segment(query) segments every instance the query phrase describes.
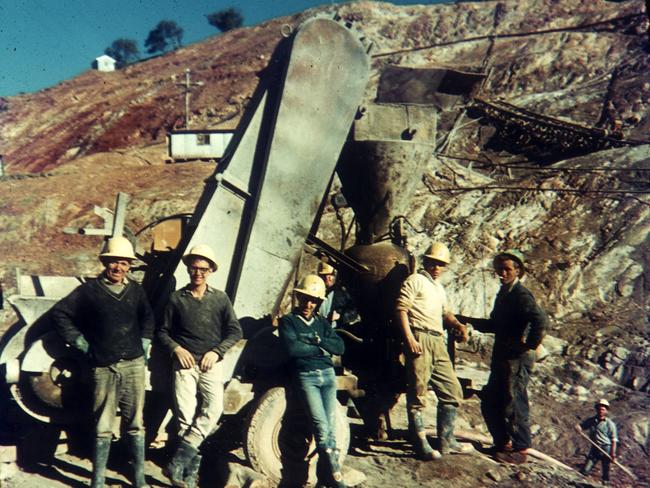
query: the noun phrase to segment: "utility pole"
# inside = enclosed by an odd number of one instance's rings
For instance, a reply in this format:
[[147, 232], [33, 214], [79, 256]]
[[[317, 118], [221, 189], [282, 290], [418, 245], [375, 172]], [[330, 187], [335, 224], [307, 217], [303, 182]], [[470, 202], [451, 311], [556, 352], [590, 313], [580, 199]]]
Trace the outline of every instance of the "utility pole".
[[188, 67], [185, 71], [185, 79], [184, 83], [177, 84], [184, 88], [185, 98], [185, 129], [189, 129], [189, 108], [190, 96], [192, 87], [202, 86], [205, 84], [202, 82], [198, 82], [192, 83], [190, 80], [190, 70]]

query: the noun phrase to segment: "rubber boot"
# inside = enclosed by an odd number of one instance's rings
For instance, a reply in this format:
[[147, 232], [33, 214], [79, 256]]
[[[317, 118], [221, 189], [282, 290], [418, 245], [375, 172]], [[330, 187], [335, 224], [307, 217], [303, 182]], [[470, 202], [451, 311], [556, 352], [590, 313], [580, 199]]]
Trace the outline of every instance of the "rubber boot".
[[173, 486], [179, 488], [187, 488], [187, 485], [184, 479], [184, 474], [186, 469], [195, 456], [199, 453], [195, 447], [184, 441], [181, 441], [177, 449], [169, 463], [163, 470], [163, 474], [168, 478]]
[[585, 463], [584, 467], [582, 468], [581, 473], [582, 474], [586, 476], [589, 475], [594, 466], [594, 461], [590, 458], [588, 458]]
[[448, 404], [439, 404], [437, 411], [437, 433], [440, 445], [440, 454], [445, 455], [453, 453], [468, 453], [474, 449], [469, 445], [463, 445], [458, 443], [454, 435], [454, 427], [457, 414], [457, 409], [454, 405]]
[[110, 450], [111, 438], [105, 437], [98, 437], [95, 441], [93, 456], [93, 466], [91, 488], [103, 488], [105, 481], [105, 472]]
[[133, 465], [134, 474], [133, 479], [133, 486], [136, 488], [149, 488], [146, 482], [144, 470], [145, 454], [145, 439], [143, 434], [128, 435], [129, 451]]
[[340, 457], [340, 450], [334, 447], [326, 449], [326, 454], [328, 463], [329, 471], [329, 475], [332, 488], [347, 488], [343, 478], [341, 466], [339, 461]]
[[187, 488], [196, 488], [198, 481], [199, 472], [202, 459], [202, 457], [200, 454], [196, 454], [191, 460], [187, 466], [185, 470], [185, 478], [184, 478]]
[[426, 461], [440, 459], [441, 455], [440, 453], [432, 448], [427, 440], [422, 417], [421, 412], [417, 411], [409, 411], [408, 416], [409, 426], [409, 430], [412, 444], [418, 458]]

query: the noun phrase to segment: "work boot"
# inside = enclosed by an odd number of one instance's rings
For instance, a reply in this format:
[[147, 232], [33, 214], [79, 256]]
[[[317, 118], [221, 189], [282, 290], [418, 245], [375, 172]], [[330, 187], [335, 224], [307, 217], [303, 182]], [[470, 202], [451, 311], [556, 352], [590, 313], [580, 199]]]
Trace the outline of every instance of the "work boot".
[[144, 470], [145, 454], [145, 441], [144, 434], [128, 435], [128, 445], [133, 465], [134, 474], [133, 479], [133, 486], [136, 488], [149, 488], [146, 482]]
[[426, 461], [439, 459], [441, 458], [441, 454], [433, 449], [430, 445], [426, 437], [426, 432], [424, 428], [421, 412], [416, 410], [408, 412], [409, 430], [412, 444], [418, 458]]
[[440, 454], [445, 455], [453, 453], [467, 453], [473, 450], [472, 446], [458, 443], [454, 435], [454, 428], [457, 411], [456, 406], [449, 404], [440, 404], [439, 402], [437, 412], [437, 433], [440, 445]]
[[581, 471], [581, 475], [582, 474], [586, 476], [589, 475], [594, 465], [594, 461], [590, 458], [588, 458], [584, 466]]
[[187, 488], [187, 485], [184, 476], [185, 471], [189, 464], [198, 453], [198, 449], [185, 441], [181, 441], [177, 449], [169, 463], [163, 470], [163, 474], [169, 479], [173, 487], [182, 488]]
[[511, 464], [521, 464], [525, 463], [527, 459], [527, 455], [526, 450], [520, 450], [516, 451], [514, 450], [512, 451], [505, 451], [497, 452], [495, 457], [499, 462]]
[[95, 441], [93, 456], [93, 466], [91, 488], [103, 488], [105, 481], [105, 472], [110, 450], [111, 438], [107, 437], [97, 437]]
[[343, 478], [339, 461], [340, 450], [328, 447], [319, 449], [319, 457], [317, 463], [317, 488], [347, 488]]
[[191, 460], [187, 466], [185, 470], [185, 478], [184, 478], [187, 488], [196, 488], [198, 481], [199, 472], [202, 459], [202, 457], [200, 454], [196, 454]]

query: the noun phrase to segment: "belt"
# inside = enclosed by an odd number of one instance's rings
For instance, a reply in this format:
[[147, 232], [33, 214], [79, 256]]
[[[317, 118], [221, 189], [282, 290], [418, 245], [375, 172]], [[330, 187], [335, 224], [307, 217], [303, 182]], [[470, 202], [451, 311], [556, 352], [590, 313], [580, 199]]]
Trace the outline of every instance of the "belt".
[[414, 328], [411, 330], [418, 332], [430, 335], [434, 337], [442, 337], [443, 333], [439, 331], [428, 329], [418, 328]]

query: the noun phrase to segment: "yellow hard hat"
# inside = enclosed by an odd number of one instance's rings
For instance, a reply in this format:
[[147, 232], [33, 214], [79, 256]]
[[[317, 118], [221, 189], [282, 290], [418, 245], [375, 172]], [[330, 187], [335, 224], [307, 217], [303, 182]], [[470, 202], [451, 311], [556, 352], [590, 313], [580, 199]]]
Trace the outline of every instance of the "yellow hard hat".
[[298, 285], [294, 290], [294, 292], [303, 294], [321, 300], [325, 299], [326, 288], [323, 279], [318, 276], [313, 274], [310, 274], [303, 277], [298, 284]]
[[115, 236], [107, 240], [103, 250], [99, 255], [100, 259], [108, 257], [125, 258], [123, 259], [133, 260], [137, 259], [134, 253], [133, 246], [127, 238], [122, 236]]
[[330, 265], [326, 262], [320, 261], [318, 265], [317, 271], [318, 275], [330, 275], [335, 273], [335, 269]]
[[439, 261], [449, 265], [450, 261], [450, 252], [447, 246], [440, 242], [433, 242], [429, 247], [423, 256], [426, 258]]
[[198, 258], [207, 260], [210, 264], [213, 271], [217, 270], [217, 262], [213, 251], [209, 245], [205, 244], [199, 244], [192, 247], [182, 258], [183, 263], [188, 266], [190, 265], [193, 259]]

